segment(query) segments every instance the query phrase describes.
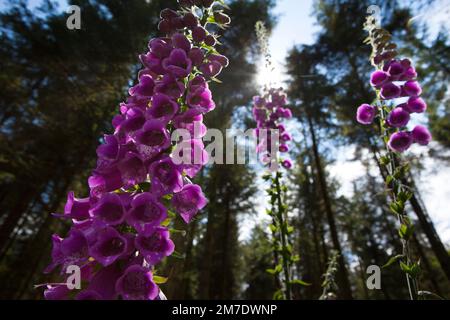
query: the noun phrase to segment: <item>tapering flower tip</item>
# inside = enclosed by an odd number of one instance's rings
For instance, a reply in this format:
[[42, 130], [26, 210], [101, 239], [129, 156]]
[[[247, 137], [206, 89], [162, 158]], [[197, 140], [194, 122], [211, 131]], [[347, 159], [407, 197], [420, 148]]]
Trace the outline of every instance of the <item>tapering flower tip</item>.
[[205, 39], [207, 35], [207, 31], [203, 27], [199, 26], [192, 28], [192, 35], [194, 42], [199, 43], [203, 42]]
[[403, 85], [402, 90], [404, 95], [412, 97], [417, 97], [421, 95], [422, 91], [421, 87], [417, 81], [408, 81]]
[[158, 93], [153, 96], [152, 101], [151, 107], [149, 111], [150, 116], [164, 123], [168, 123], [175, 115], [179, 109], [179, 105], [173, 100], [170, 97], [163, 94]]
[[123, 275], [117, 280], [116, 285], [116, 290], [119, 295], [125, 300], [154, 300], [158, 295], [159, 290], [157, 285], [154, 283], [152, 273], [147, 269], [139, 265], [132, 265], [126, 269]]
[[90, 200], [89, 198], [81, 199], [75, 198], [74, 193], [72, 191], [68, 193], [67, 201], [64, 210], [64, 217], [77, 220], [84, 220], [89, 218]]
[[129, 89], [129, 94], [132, 96], [140, 96], [149, 97], [153, 95], [153, 93], [155, 85], [153, 78], [149, 75], [142, 75], [139, 80], [139, 84]]
[[382, 86], [380, 94], [382, 99], [387, 100], [394, 99], [400, 97], [402, 91], [400, 87], [390, 81]]
[[131, 208], [128, 212], [126, 218], [127, 222], [132, 226], [139, 232], [144, 232], [146, 227], [155, 227], [160, 225], [167, 217], [167, 209], [157, 200], [155, 196], [149, 193], [141, 193], [133, 198], [131, 204]]
[[424, 146], [429, 144], [432, 140], [432, 136], [428, 129], [425, 126], [419, 125], [412, 130], [412, 138], [414, 142]]
[[368, 104], [363, 104], [357, 108], [357, 121], [362, 124], [367, 125], [368, 125], [372, 123], [376, 115], [376, 109], [375, 107]]
[[125, 216], [125, 211], [121, 199], [119, 195], [115, 193], [105, 193], [95, 205], [89, 212], [90, 216], [97, 220], [102, 222], [108, 225], [112, 226], [121, 224], [124, 220]]
[[410, 119], [410, 114], [406, 110], [401, 107], [398, 107], [394, 109], [389, 113], [387, 120], [388, 125], [392, 126], [393, 127], [399, 128], [403, 127], [407, 125]]
[[204, 208], [207, 204], [207, 200], [203, 193], [201, 188], [197, 185], [185, 185], [181, 191], [175, 194], [172, 200], [172, 203], [175, 209], [180, 215], [184, 221], [188, 224], [197, 215], [198, 211]]
[[209, 112], [215, 109], [215, 104], [213, 100], [212, 99], [212, 94], [210, 90], [208, 88], [204, 87], [199, 87], [194, 91], [189, 93], [186, 100], [187, 104], [190, 108], [192, 108], [200, 110], [205, 113]]
[[107, 227], [99, 231], [95, 244], [90, 248], [90, 255], [97, 261], [104, 266], [109, 266], [126, 253], [127, 246], [127, 242], [126, 238], [121, 235], [117, 230], [111, 227]]
[[389, 64], [388, 73], [389, 75], [391, 80], [399, 80], [403, 75], [405, 71], [405, 69], [403, 65], [399, 62], [397, 61], [395, 61]]
[[168, 156], [163, 156], [160, 160], [156, 161], [151, 164], [149, 169], [151, 180], [151, 189], [154, 194], [158, 195], [165, 195], [172, 192], [178, 192], [182, 189], [183, 185], [183, 181], [180, 167], [174, 164], [173, 160]]
[[373, 72], [370, 79], [370, 82], [373, 87], [379, 88], [386, 83], [389, 79], [389, 74], [383, 71], [379, 70], [378, 70], [374, 72]]
[[287, 169], [291, 169], [293, 165], [291, 161], [287, 159], [282, 162], [282, 166]]
[[188, 57], [186, 52], [182, 49], [173, 49], [169, 57], [164, 59], [162, 62], [162, 67], [176, 78], [183, 78], [188, 76], [192, 70], [192, 62]]
[[155, 88], [155, 92], [158, 93], [164, 94], [174, 99], [176, 99], [180, 98], [183, 94], [185, 90], [185, 88], [184, 84], [180, 81], [176, 80], [172, 75], [168, 74], [167, 74], [163, 76], [162, 80], [157, 81], [156, 84]]
[[427, 107], [427, 105], [423, 99], [418, 97], [410, 97], [407, 103], [407, 108], [409, 112], [414, 113], [422, 113], [426, 111]]
[[401, 132], [397, 132], [391, 135], [388, 145], [390, 149], [396, 152], [401, 152], [399, 153], [406, 151], [412, 145], [413, 141], [413, 140], [412, 136], [410, 132], [403, 131]]
[[279, 147], [279, 151], [283, 153], [285, 153], [289, 152], [289, 147], [285, 144], [281, 144]]
[[161, 227], [151, 228], [147, 227], [144, 233], [138, 234], [135, 240], [135, 246], [150, 265], [155, 265], [159, 263], [165, 257], [170, 256], [173, 252], [175, 247], [173, 242], [169, 237], [170, 234], [167, 228]]
[[280, 141], [287, 142], [292, 140], [292, 136], [288, 133], [286, 132], [282, 134], [280, 138], [282, 140]]

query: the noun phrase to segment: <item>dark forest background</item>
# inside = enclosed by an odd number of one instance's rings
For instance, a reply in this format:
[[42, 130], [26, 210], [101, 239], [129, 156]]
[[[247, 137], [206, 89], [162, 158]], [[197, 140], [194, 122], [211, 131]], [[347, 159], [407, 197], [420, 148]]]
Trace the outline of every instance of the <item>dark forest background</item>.
[[[139, 53], [144, 51], [149, 39], [157, 35], [157, 25], [160, 8], [177, 5], [175, 0], [90, 0], [73, 0], [82, 10], [82, 30], [70, 31], [66, 28], [67, 14], [59, 12], [51, 1], [45, 1], [39, 10], [30, 11], [25, 1], [10, 1], [0, 13], [0, 299], [42, 299], [42, 292], [32, 286], [50, 280], [41, 273], [50, 258], [50, 236], [54, 233], [64, 234], [68, 226], [49, 214], [62, 210], [69, 189], [81, 197], [88, 194], [86, 180], [95, 164], [95, 150], [103, 133], [111, 131], [110, 121], [136, 78]], [[448, 94], [450, 71], [450, 52], [448, 35], [442, 31], [436, 38], [429, 39], [424, 26], [408, 23], [417, 10], [423, 10], [433, 1], [417, 1], [413, 12], [396, 1], [322, 0], [315, 2], [312, 14], [320, 28], [314, 44], [295, 46], [288, 54], [286, 64], [289, 80], [286, 86], [298, 125], [297, 142], [292, 154], [297, 163], [289, 178], [290, 223], [294, 226], [294, 251], [301, 256], [294, 270], [298, 277], [312, 285], [295, 287], [296, 299], [317, 299], [322, 293], [321, 283], [332, 251], [342, 252], [337, 271], [338, 296], [362, 299], [403, 299], [408, 297], [401, 270], [395, 266], [383, 269], [382, 290], [368, 290], [365, 284], [367, 265], [384, 265], [400, 245], [394, 217], [388, 210], [388, 195], [383, 192], [382, 168], [377, 167], [380, 146], [373, 131], [355, 123], [354, 116], [357, 105], [374, 99], [368, 80], [372, 67], [369, 62], [370, 47], [363, 44], [365, 34], [362, 28], [368, 6], [375, 3], [383, 8], [383, 24], [393, 35], [401, 50], [401, 55], [412, 57], [417, 66], [428, 105], [429, 124], [436, 142], [427, 151], [437, 166], [447, 167], [450, 161], [450, 101]], [[271, 299], [276, 285], [273, 277], [265, 271], [272, 266], [271, 246], [267, 224], [254, 224], [249, 239], [240, 239], [239, 232], [250, 216], [255, 220], [261, 199], [260, 170], [243, 165], [214, 165], [205, 169], [198, 179], [210, 201], [199, 218], [189, 225], [186, 235], [176, 234], [175, 242], [183, 257], [169, 257], [164, 272], [170, 280], [161, 287], [169, 299]], [[222, 84], [214, 84], [212, 90], [218, 107], [206, 119], [209, 128], [251, 127], [251, 122], [246, 120], [252, 96], [258, 93], [255, 76], [260, 58], [254, 27], [258, 20], [263, 20], [270, 32], [279, 19], [273, 13], [275, 0], [229, 0], [229, 13], [233, 21], [231, 28], [222, 31], [220, 51], [230, 58], [230, 66], [221, 75]], [[419, 189], [407, 208], [417, 227], [412, 247], [422, 264], [421, 288], [450, 298], [450, 260], [448, 250], [437, 234], [420, 195]], [[339, 196], [340, 183], [330, 177], [328, 168], [337, 158], [331, 146], [355, 145], [354, 161], [360, 161], [366, 169], [366, 176], [354, 182], [354, 196]], [[420, 171], [422, 159], [414, 157], [413, 174]], [[413, 186], [415, 177], [408, 178]]]

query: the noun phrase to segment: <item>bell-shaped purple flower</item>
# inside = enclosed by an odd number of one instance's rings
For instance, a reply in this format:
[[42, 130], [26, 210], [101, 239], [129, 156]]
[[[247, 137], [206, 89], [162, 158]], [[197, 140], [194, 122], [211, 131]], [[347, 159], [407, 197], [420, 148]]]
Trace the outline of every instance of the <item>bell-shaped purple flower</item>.
[[289, 160], [287, 159], [282, 162], [282, 166], [286, 169], [291, 169], [293, 166], [292, 162]]
[[154, 194], [159, 196], [161, 195], [165, 195], [172, 192], [176, 192], [180, 191], [183, 185], [183, 181], [181, 173], [181, 168], [174, 163], [170, 157], [165, 155], [160, 160], [156, 161], [151, 164], [149, 169], [151, 181], [151, 189]]
[[286, 142], [290, 141], [292, 140], [292, 136], [288, 133], [287, 132], [283, 133], [280, 137], [281, 141]]
[[189, 52], [189, 59], [191, 60], [193, 65], [198, 67], [199, 66], [203, 63], [205, 57], [203, 51], [199, 48], [192, 48]]
[[402, 90], [402, 92], [405, 96], [416, 97], [420, 96], [422, 92], [422, 90], [418, 82], [416, 81], [408, 81], [403, 85]]
[[119, 195], [115, 193], [105, 193], [95, 205], [89, 212], [91, 217], [108, 225], [112, 226], [121, 224], [124, 220], [125, 212], [121, 199]]
[[125, 117], [125, 119], [121, 125], [120, 127], [124, 132], [129, 133], [134, 132], [142, 128], [146, 120], [145, 117], [143, 110], [139, 108], [131, 108], [126, 112]]
[[407, 103], [407, 110], [412, 113], [422, 113], [426, 111], [427, 107], [427, 105], [423, 99], [418, 97], [410, 97]]
[[163, 76], [162, 80], [157, 81], [155, 88], [155, 92], [164, 94], [174, 99], [176, 99], [180, 98], [183, 94], [185, 90], [185, 88], [184, 84], [180, 81], [176, 80], [172, 75], [168, 74], [167, 74]]
[[389, 81], [389, 74], [383, 71], [379, 70], [378, 70], [374, 72], [373, 72], [371, 76], [370, 82], [373, 87], [379, 88], [387, 82]]
[[104, 138], [105, 143], [101, 145], [97, 148], [97, 156], [101, 159], [112, 160], [116, 160], [118, 156], [119, 152], [119, 143], [117, 137], [114, 135], [105, 135]]
[[388, 143], [389, 148], [394, 151], [397, 152], [401, 152], [399, 153], [406, 151], [412, 145], [413, 141], [413, 140], [412, 136], [410, 132], [402, 131], [401, 132], [397, 132], [392, 134]]
[[279, 151], [282, 153], [286, 153], [289, 152], [289, 147], [285, 144], [281, 144], [279, 147]]
[[94, 245], [90, 248], [90, 255], [97, 261], [105, 267], [110, 265], [126, 253], [127, 247], [127, 242], [126, 238], [121, 235], [117, 230], [111, 227], [107, 227], [98, 232], [96, 241]]
[[172, 199], [172, 204], [175, 209], [186, 223], [190, 223], [193, 218], [197, 214], [199, 210], [203, 209], [207, 205], [207, 200], [202, 191], [201, 187], [197, 185], [189, 184], [184, 186], [182, 190], [174, 195]]
[[162, 63], [163, 68], [170, 73], [176, 78], [183, 78], [188, 76], [192, 70], [192, 64], [191, 60], [187, 57], [187, 53], [181, 49], [173, 49], [169, 57], [164, 59]]
[[405, 71], [405, 69], [403, 65], [399, 62], [398, 61], [394, 61], [389, 64], [388, 73], [390, 77], [391, 80], [395, 81], [400, 79], [403, 75]]
[[136, 137], [137, 147], [139, 151], [144, 157], [146, 160], [153, 157], [169, 147], [171, 143], [169, 133], [164, 123], [160, 121], [154, 120], [148, 120], [140, 131], [137, 132]]
[[161, 75], [165, 74], [165, 69], [162, 64], [163, 60], [162, 60], [154, 54], [150, 52], [149, 53], [140, 55], [139, 57], [143, 65], [149, 70], [153, 73], [157, 75]]
[[206, 135], [207, 129], [203, 122], [203, 115], [201, 110], [197, 109], [190, 109], [185, 112], [181, 114], [176, 116], [173, 120], [173, 124], [176, 129], [183, 129], [187, 130], [193, 139], [200, 139]]
[[395, 84], [391, 82], [387, 82], [389, 83], [384, 84], [381, 89], [380, 95], [382, 99], [387, 100], [394, 99], [400, 97], [402, 91], [400, 87]]
[[155, 227], [160, 225], [167, 217], [167, 209], [157, 200], [155, 196], [149, 193], [142, 193], [136, 196], [135, 196], [131, 203], [131, 209], [128, 211], [126, 219], [128, 223], [132, 226], [139, 232], [144, 232], [146, 227]]
[[100, 195], [105, 192], [109, 192], [114, 191], [119, 189], [123, 186], [122, 175], [119, 169], [115, 168], [111, 168], [110, 170], [98, 171], [94, 171], [93, 175], [88, 179], [88, 183], [91, 191], [91, 195], [95, 197]]
[[122, 276], [118, 279], [115, 286], [116, 292], [125, 300], [154, 300], [158, 295], [159, 291], [158, 286], [154, 283], [152, 274], [150, 270], [139, 265], [132, 265], [126, 269]]
[[79, 199], [74, 197], [74, 192], [70, 191], [68, 194], [67, 201], [65, 205], [63, 217], [67, 218], [81, 221], [89, 218], [90, 200], [89, 198]]
[[414, 142], [424, 146], [429, 144], [432, 140], [432, 136], [428, 129], [425, 126], [419, 125], [412, 130], [412, 138]]
[[178, 48], [183, 50], [187, 53], [189, 52], [191, 48], [191, 44], [190, 42], [184, 34], [180, 33], [175, 33], [172, 37], [172, 43], [174, 48]]
[[143, 161], [140, 155], [135, 152], [127, 152], [123, 158], [118, 165], [119, 170], [121, 173], [121, 177], [123, 184], [125, 188], [129, 188], [137, 184], [141, 183], [145, 181], [147, 175], [147, 171]]
[[207, 78], [213, 78], [220, 74], [223, 68], [222, 64], [216, 61], [208, 61], [210, 62], [203, 63], [199, 68], [200, 72]]
[[410, 119], [410, 114], [406, 110], [401, 107], [397, 107], [390, 112], [388, 116], [387, 121], [388, 124], [393, 127], [399, 128], [403, 127], [407, 125]]
[[165, 39], [159, 38], [155, 38], [157, 39], [152, 39], [149, 43], [149, 48], [152, 54], [158, 58], [163, 59], [169, 56], [173, 48], [170, 42]]
[[139, 84], [131, 88], [130, 87], [129, 94], [132, 96], [140, 96], [149, 97], [153, 95], [153, 93], [155, 85], [153, 78], [149, 75], [142, 75], [139, 79]]
[[188, 176], [192, 178], [196, 176], [203, 166], [207, 164], [209, 160], [209, 156], [205, 149], [204, 150], [204, 145], [201, 139], [191, 139], [189, 140], [185, 140], [178, 143], [172, 153], [173, 158], [177, 161], [175, 163], [181, 166]]
[[363, 104], [357, 108], [357, 121], [361, 124], [368, 125], [372, 123], [376, 115], [376, 107], [372, 106], [368, 104]]
[[187, 103], [190, 108], [194, 108], [200, 110], [205, 113], [212, 111], [215, 107], [215, 103], [212, 99], [212, 95], [211, 91], [207, 88], [201, 87], [194, 91], [189, 93], [187, 97]]
[[157, 93], [153, 96], [152, 101], [151, 107], [148, 112], [153, 118], [162, 122], [167, 123], [172, 119], [179, 109], [179, 105], [167, 95]]
[[173, 242], [169, 237], [169, 229], [162, 227], [151, 228], [147, 227], [145, 232], [138, 235], [135, 240], [135, 246], [139, 251], [140, 253], [150, 265], [155, 265], [159, 263], [163, 258], [168, 256], [172, 254], [175, 247]]

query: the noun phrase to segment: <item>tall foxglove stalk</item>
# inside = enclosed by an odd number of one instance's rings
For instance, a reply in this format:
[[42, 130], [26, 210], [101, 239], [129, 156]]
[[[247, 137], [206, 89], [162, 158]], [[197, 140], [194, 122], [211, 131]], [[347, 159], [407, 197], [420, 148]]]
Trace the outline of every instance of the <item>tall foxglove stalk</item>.
[[[287, 188], [283, 183], [283, 173], [279, 166], [280, 163], [284, 169], [288, 170], [292, 168], [292, 162], [288, 159], [282, 159], [279, 154], [286, 154], [289, 150], [288, 142], [293, 139], [284, 126], [283, 121], [292, 117], [292, 111], [286, 107], [287, 97], [282, 88], [273, 88], [273, 84], [267, 84], [262, 95], [253, 98], [253, 117], [257, 125], [256, 134], [258, 141], [257, 151], [263, 163], [270, 167], [272, 172], [264, 175], [264, 179], [272, 183], [267, 191], [270, 201], [270, 209], [266, 212], [271, 216], [272, 222], [270, 226], [272, 234], [272, 244], [274, 252], [275, 267], [266, 271], [279, 277], [282, 288], [274, 294], [276, 299], [292, 300], [292, 285], [297, 283], [304, 284], [301, 280], [293, 280], [292, 271], [292, 265], [299, 259], [297, 255], [293, 255], [290, 237], [294, 229], [288, 225], [288, 210], [285, 199]], [[266, 71], [273, 71], [268, 47], [266, 30], [262, 22], [257, 22], [256, 29], [259, 44], [265, 60]], [[273, 139], [277, 140], [275, 144]]]
[[357, 121], [362, 124], [369, 125], [373, 123], [374, 119], [378, 118], [380, 131], [386, 151], [380, 159], [381, 165], [385, 167], [388, 174], [385, 178], [386, 185], [389, 189], [391, 198], [390, 209], [397, 217], [399, 222], [398, 232], [402, 243], [402, 253], [389, 260], [388, 265], [398, 261], [402, 270], [406, 276], [409, 294], [411, 299], [417, 299], [419, 295], [418, 277], [420, 273], [420, 262], [413, 258], [410, 248], [410, 240], [413, 235], [413, 225], [405, 210], [405, 204], [413, 196], [413, 190], [404, 184], [410, 165], [401, 158], [401, 154], [410, 148], [413, 143], [428, 145], [431, 140], [431, 135], [426, 127], [419, 125], [409, 132], [406, 128], [413, 114], [426, 112], [427, 105], [420, 97], [422, 90], [419, 84], [416, 80], [417, 74], [414, 67], [409, 59], [397, 59], [396, 44], [391, 42], [391, 34], [376, 24], [374, 17], [368, 17], [364, 29], [370, 34], [365, 41], [371, 45], [373, 50], [371, 60], [376, 69], [372, 74], [370, 81], [371, 85], [376, 91], [376, 101], [372, 104], [364, 104], [359, 107], [357, 113]]
[[[163, 9], [158, 29], [166, 36], [150, 40], [148, 52], [139, 56], [144, 67], [138, 75], [138, 83], [129, 90], [129, 97], [120, 106], [120, 113], [112, 121], [114, 132], [104, 137], [104, 143], [97, 148], [97, 166], [89, 179], [90, 197], [82, 199], [75, 198], [73, 192], [69, 193], [63, 214], [57, 216], [71, 221], [72, 225], [67, 237], [53, 236], [52, 262], [44, 272], [50, 272], [59, 267], [62, 282], [55, 284], [48, 284], [44, 294], [47, 299], [96, 299], [107, 300], [116, 299], [151, 300], [163, 297], [157, 284], [167, 281], [163, 277], [155, 276], [157, 265], [166, 257], [174, 252], [174, 244], [170, 238], [172, 221], [178, 216], [188, 224], [207, 203], [200, 186], [191, 183], [190, 179], [199, 172], [208, 159], [201, 139], [206, 132], [202, 117], [216, 107], [207, 83], [215, 78], [228, 64], [228, 59], [215, 50], [216, 36], [208, 31], [208, 26], [213, 25], [224, 27], [230, 23], [229, 17], [222, 12], [224, 1], [187, 1], [179, 0], [180, 10]], [[77, 265], [81, 271], [82, 288], [78, 290], [68, 290], [66, 270]], [[190, 139], [173, 142], [171, 136], [175, 129], [182, 129], [189, 134]], [[191, 155], [190, 161], [174, 161], [180, 155]]]

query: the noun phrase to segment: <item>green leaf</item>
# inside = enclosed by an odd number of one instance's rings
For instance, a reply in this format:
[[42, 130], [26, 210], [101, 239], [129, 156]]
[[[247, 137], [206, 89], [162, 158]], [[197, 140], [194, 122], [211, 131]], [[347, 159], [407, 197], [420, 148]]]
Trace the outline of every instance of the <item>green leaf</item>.
[[153, 275], [153, 281], [157, 284], [163, 284], [167, 282], [168, 280], [168, 278], [166, 277], [157, 276]]
[[403, 258], [405, 256], [401, 254], [394, 256], [390, 258], [388, 262], [384, 265], [383, 264], [382, 268], [386, 268], [390, 266], [394, 263], [398, 261], [398, 260]]
[[299, 279], [294, 279], [296, 280], [293, 280], [289, 283], [294, 284], [296, 284], [304, 286], [311, 286], [311, 283], [308, 283], [304, 281]]

